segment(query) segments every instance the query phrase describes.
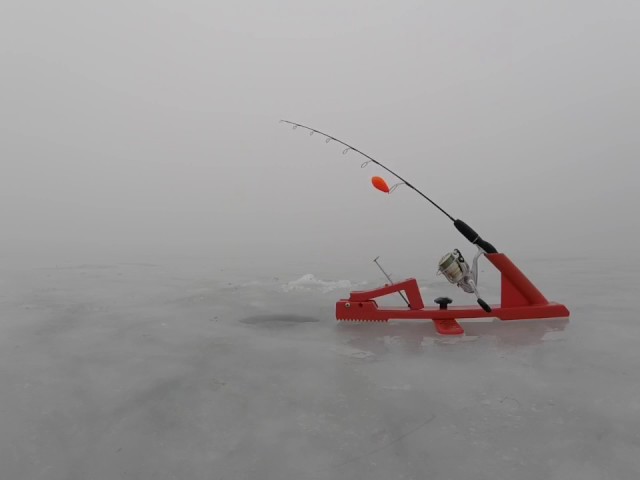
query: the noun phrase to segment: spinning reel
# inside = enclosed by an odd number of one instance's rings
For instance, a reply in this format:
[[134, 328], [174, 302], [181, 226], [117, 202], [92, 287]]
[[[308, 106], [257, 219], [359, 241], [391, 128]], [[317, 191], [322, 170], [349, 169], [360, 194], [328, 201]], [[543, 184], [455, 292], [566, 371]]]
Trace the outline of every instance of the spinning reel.
[[457, 248], [446, 254], [441, 258], [438, 264], [438, 270], [437, 275], [442, 275], [452, 284], [456, 285], [466, 292], [476, 294], [478, 304], [486, 311], [490, 312], [491, 308], [479, 295], [477, 290], [478, 280], [478, 258], [485, 252], [479, 247], [478, 251], [473, 259], [471, 267]]

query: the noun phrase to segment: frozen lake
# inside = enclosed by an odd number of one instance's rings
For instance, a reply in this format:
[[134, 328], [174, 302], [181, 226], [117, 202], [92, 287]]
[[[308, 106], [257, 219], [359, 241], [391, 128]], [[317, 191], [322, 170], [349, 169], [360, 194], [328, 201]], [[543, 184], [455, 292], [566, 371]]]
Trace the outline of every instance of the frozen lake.
[[[430, 322], [342, 323], [334, 321], [334, 303], [352, 289], [384, 283], [372, 266], [367, 278], [330, 279], [324, 273], [292, 270], [285, 274], [256, 276], [249, 270], [222, 271], [205, 262], [117, 262], [98, 264], [2, 262], [0, 281], [0, 462], [3, 478], [36, 480], [137, 479], [430, 479], [617, 480], [640, 478], [640, 325], [636, 303], [638, 266], [579, 258], [550, 262], [514, 260], [550, 299], [565, 303], [571, 311], [571, 319], [517, 322], [466, 321], [464, 337], [439, 337]], [[473, 298], [427, 272], [418, 278], [427, 302], [442, 294], [473, 303]], [[480, 279], [482, 290], [492, 302], [498, 289], [488, 271]]]

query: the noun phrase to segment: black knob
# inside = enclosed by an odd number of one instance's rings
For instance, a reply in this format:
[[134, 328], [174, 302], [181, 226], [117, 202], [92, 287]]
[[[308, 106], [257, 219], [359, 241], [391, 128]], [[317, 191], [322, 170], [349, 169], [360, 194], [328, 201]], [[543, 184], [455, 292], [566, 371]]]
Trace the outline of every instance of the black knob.
[[452, 303], [452, 299], [451, 299], [447, 297], [439, 297], [435, 299], [435, 303], [439, 305], [441, 310], [446, 310], [448, 304]]

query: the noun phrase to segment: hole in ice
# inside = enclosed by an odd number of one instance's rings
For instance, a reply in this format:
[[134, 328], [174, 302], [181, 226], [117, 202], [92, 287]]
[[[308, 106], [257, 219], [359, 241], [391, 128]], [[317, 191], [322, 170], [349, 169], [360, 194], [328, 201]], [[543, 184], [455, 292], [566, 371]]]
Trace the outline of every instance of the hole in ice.
[[250, 324], [259, 324], [282, 323], [305, 323], [318, 322], [319, 320], [314, 317], [291, 314], [271, 314], [269, 315], [259, 315], [250, 317], [240, 320], [241, 323]]

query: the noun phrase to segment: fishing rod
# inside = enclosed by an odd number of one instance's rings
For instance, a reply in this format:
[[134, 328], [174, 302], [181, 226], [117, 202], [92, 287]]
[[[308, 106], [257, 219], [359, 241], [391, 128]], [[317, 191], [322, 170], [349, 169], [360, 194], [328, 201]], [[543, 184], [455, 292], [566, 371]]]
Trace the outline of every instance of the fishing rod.
[[[455, 219], [441, 207], [413, 185], [381, 163], [365, 153], [350, 145], [330, 135], [313, 128], [294, 122], [286, 120], [280, 120], [281, 123], [285, 123], [293, 125], [293, 129], [300, 127], [311, 132], [310, 135], [317, 133], [325, 137], [327, 144], [332, 140], [347, 147], [342, 153], [345, 154], [352, 150], [369, 159], [360, 166], [365, 167], [368, 163], [372, 162], [379, 166], [400, 180], [403, 184], [412, 189], [428, 201], [450, 219], [453, 223], [456, 229], [470, 242], [475, 245], [485, 253], [497, 253], [496, 248], [490, 243], [482, 238], [467, 224], [459, 219]], [[385, 191], [390, 192], [387, 188]]]

